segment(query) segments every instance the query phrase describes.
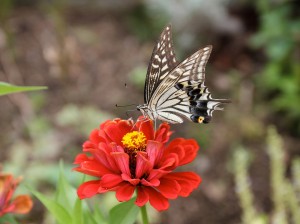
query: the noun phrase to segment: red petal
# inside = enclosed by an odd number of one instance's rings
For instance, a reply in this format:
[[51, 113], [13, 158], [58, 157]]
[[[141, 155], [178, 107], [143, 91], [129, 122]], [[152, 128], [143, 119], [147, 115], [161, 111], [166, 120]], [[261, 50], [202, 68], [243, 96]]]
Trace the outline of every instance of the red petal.
[[107, 153], [106, 149], [100, 148], [97, 152], [93, 154], [96, 160], [101, 164], [111, 170], [117, 173], [120, 171], [116, 163], [114, 158], [109, 154]]
[[154, 136], [153, 121], [149, 119], [145, 120], [144, 116], [143, 118], [136, 123], [136, 125], [139, 131], [143, 132], [146, 137], [147, 140], [154, 140]]
[[101, 186], [105, 188], [111, 188], [115, 187], [120, 184], [120, 183], [124, 181], [123, 180], [120, 175], [112, 174], [107, 174], [103, 176], [101, 180]]
[[[14, 178], [13, 175], [0, 173], [0, 206], [3, 205], [8, 204], [12, 197], [14, 193], [16, 188], [21, 180], [21, 178]], [[1, 212], [1, 208], [0, 210]]]
[[158, 166], [160, 170], [172, 171], [173, 170], [177, 167], [179, 163], [179, 159], [177, 154], [173, 153], [171, 154], [170, 154], [166, 157], [164, 157], [161, 161], [161, 162]]
[[129, 132], [131, 131], [132, 127], [128, 121], [126, 120], [122, 120], [118, 122], [113, 122], [106, 126], [103, 130], [104, 130], [106, 135], [110, 138], [111, 141], [117, 143], [117, 145], [122, 145], [121, 141], [124, 135]]
[[181, 191], [181, 187], [180, 186], [177, 182], [177, 181], [169, 179], [163, 178], [161, 178], [160, 181], [160, 185], [156, 187], [163, 196], [169, 199], [175, 199], [177, 198], [180, 191]]
[[136, 187], [132, 185], [127, 183], [122, 184], [117, 190], [116, 193], [116, 197], [118, 201], [123, 202], [121, 201], [126, 201], [130, 200], [134, 192], [135, 188]]
[[145, 191], [143, 187], [138, 187], [137, 190], [137, 198], [135, 202], [136, 205], [140, 207], [145, 205], [149, 200], [149, 196], [147, 192]]
[[121, 120], [120, 118], [116, 118], [113, 120], [107, 120], [100, 124], [100, 129], [103, 129], [112, 123], [116, 123]]
[[155, 134], [155, 136], [154, 140], [164, 143], [166, 143], [169, 139], [170, 136], [172, 132], [169, 131], [170, 127], [167, 123], [162, 123], [164, 124], [161, 124]]
[[142, 185], [147, 186], [154, 186], [155, 187], [160, 185], [160, 180], [158, 179], [152, 179], [149, 181], [145, 179], [142, 179], [141, 182]]
[[163, 176], [169, 173], [171, 171], [167, 171], [159, 169], [153, 169], [149, 174], [149, 176], [147, 178], [148, 181], [154, 179], [159, 179]]
[[88, 198], [93, 196], [98, 193], [98, 190], [101, 185], [100, 182], [101, 184], [100, 180], [93, 180], [91, 181], [86, 182], [82, 184], [81, 184], [77, 190], [77, 193], [80, 199]]
[[163, 144], [161, 142], [149, 140], [147, 143], [147, 146], [146, 151], [148, 155], [148, 159], [153, 167], [161, 160], [163, 153]]
[[177, 181], [181, 188], [180, 193], [179, 191], [179, 196], [185, 197], [189, 196], [192, 191], [197, 188], [201, 182], [201, 177], [196, 174], [197, 173], [191, 172], [179, 172], [175, 173], [170, 173], [164, 176], [164, 178], [168, 179], [175, 180]]
[[104, 122], [100, 124], [100, 129], [103, 129], [112, 122], [115, 122], [112, 120], [108, 120], [104, 121]]
[[103, 137], [102, 138], [99, 134], [99, 130], [98, 129], [94, 129], [90, 134], [89, 139], [91, 142], [97, 145], [98, 143], [104, 140]]
[[74, 164], [79, 164], [79, 167], [74, 168], [73, 170], [95, 176], [102, 176], [102, 175], [107, 173], [111, 173], [112, 171], [102, 164], [98, 162], [93, 157], [89, 157], [84, 154], [79, 154], [75, 159]]
[[97, 148], [102, 151], [108, 155], [110, 154], [111, 151], [112, 153], [112, 149], [111, 144], [103, 143], [105, 142], [101, 142], [99, 143]]
[[119, 170], [119, 169], [116, 164], [114, 159], [112, 158], [110, 154], [112, 150], [109, 144], [108, 146], [106, 143], [100, 142], [97, 148], [92, 148], [84, 149], [84, 151], [93, 154], [93, 156], [91, 157], [84, 156], [84, 154], [80, 155], [77, 159], [76, 157], [75, 163], [78, 163], [84, 160], [92, 160], [96, 161], [101, 164], [108, 169], [114, 171], [116, 174]]
[[114, 190], [114, 188], [110, 188], [110, 189], [102, 187], [101, 185], [98, 190], [99, 195], [100, 194], [105, 193], [109, 191]]
[[11, 205], [13, 205], [13, 210], [11, 212], [19, 214], [24, 214], [28, 213], [31, 209], [33, 205], [33, 203], [31, 199], [28, 195], [19, 195], [12, 201]]
[[87, 160], [91, 160], [91, 157], [89, 157], [85, 154], [78, 154], [76, 157], [74, 162], [72, 163], [75, 164], [79, 164]]
[[166, 198], [161, 194], [152, 188], [148, 187], [143, 189], [148, 193], [149, 197], [150, 204], [157, 210], [160, 211], [167, 210], [169, 207], [169, 203], [167, 198]]
[[170, 154], [174, 153], [178, 155], [178, 160], [179, 158], [178, 165], [179, 166], [181, 166], [186, 164], [189, 163], [194, 160], [196, 156], [199, 149], [199, 147], [196, 141], [192, 139], [188, 139], [178, 138], [171, 141], [171, 142], [166, 149], [164, 153], [164, 159], [166, 159]]
[[134, 179], [130, 177], [132, 176], [128, 176], [127, 174], [121, 174], [121, 176], [124, 181], [128, 181], [130, 184], [135, 185], [139, 184], [140, 183], [140, 179], [136, 179], [138, 178]]
[[98, 134], [101, 139], [103, 139], [103, 143], [104, 141], [107, 145], [110, 141], [111, 143], [111, 140], [107, 135], [104, 130], [100, 129], [99, 131], [98, 129]]
[[118, 166], [122, 174], [123, 173], [129, 175], [130, 175], [129, 162], [129, 155], [125, 153], [115, 152], [110, 154], [112, 155], [111, 156], [115, 159], [116, 163]]
[[148, 153], [143, 152], [139, 152], [137, 153], [136, 162], [136, 169], [135, 174], [136, 172], [136, 178], [141, 178], [144, 174], [149, 172], [152, 166], [148, 159], [146, 158], [147, 154]]
[[73, 169], [79, 172], [94, 176], [99, 177], [100, 177], [108, 173], [112, 173], [112, 171], [108, 169], [104, 166], [101, 164], [95, 161], [85, 161], [81, 163], [79, 167]]
[[96, 144], [95, 144], [90, 141], [87, 141], [83, 143], [82, 148], [83, 146], [83, 151], [88, 151], [88, 149], [93, 148], [97, 147], [96, 146]]
[[190, 146], [185, 146], [187, 147], [184, 147], [185, 152], [185, 156], [180, 160], [178, 165], [181, 166], [187, 164], [191, 162], [196, 158], [197, 154], [197, 151], [199, 150], [194, 150], [196, 149]]

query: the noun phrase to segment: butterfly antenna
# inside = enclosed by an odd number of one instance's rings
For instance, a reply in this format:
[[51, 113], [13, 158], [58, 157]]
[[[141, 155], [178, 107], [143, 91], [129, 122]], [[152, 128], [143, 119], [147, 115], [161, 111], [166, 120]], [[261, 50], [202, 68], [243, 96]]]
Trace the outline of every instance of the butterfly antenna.
[[137, 104], [133, 104], [123, 105], [119, 105], [117, 104], [114, 106], [119, 107], [124, 107], [135, 106], [139, 106]]
[[[136, 104], [132, 104], [124, 105], [120, 105], [116, 104], [115, 106], [119, 108], [119, 107], [124, 108], [122, 107], [136, 106], [138, 105]], [[127, 110], [125, 113], [127, 117], [128, 119], [129, 117], [128, 111], [129, 112], [136, 111], [136, 109], [131, 109], [133, 110]]]

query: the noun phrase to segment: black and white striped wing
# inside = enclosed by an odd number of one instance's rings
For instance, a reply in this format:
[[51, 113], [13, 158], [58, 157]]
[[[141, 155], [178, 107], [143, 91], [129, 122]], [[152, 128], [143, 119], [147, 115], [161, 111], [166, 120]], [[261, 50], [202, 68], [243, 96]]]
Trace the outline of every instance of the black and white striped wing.
[[189, 57], [177, 66], [169, 75], [165, 77], [155, 91], [149, 103], [151, 110], [156, 111], [159, 119], [172, 123], [182, 123], [184, 118], [197, 123], [208, 123], [212, 116], [212, 112], [215, 110], [222, 110], [218, 106], [219, 104], [228, 102], [227, 100], [219, 99], [213, 99], [208, 89], [204, 84], [205, 78], [205, 66], [209, 57], [212, 47], [208, 46], [202, 49], [201, 49]]
[[160, 83], [167, 75], [178, 64], [176, 60], [175, 55], [173, 48], [171, 33], [171, 25], [168, 25], [163, 31], [160, 36], [160, 38], [154, 48], [148, 68], [145, 82], [144, 93], [144, 101], [147, 105], [151, 97]]

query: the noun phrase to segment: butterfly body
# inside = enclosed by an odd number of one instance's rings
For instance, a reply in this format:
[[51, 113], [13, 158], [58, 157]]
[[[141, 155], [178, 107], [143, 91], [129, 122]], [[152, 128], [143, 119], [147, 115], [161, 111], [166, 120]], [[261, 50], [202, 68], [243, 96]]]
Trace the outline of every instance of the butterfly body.
[[208, 123], [211, 119], [213, 110], [223, 110], [217, 106], [222, 103], [227, 103], [229, 100], [219, 99], [213, 99], [208, 89], [204, 84], [205, 78], [205, 66], [210, 54], [212, 47], [208, 46], [196, 52], [181, 63], [177, 62], [173, 48], [171, 37], [171, 26], [169, 25], [164, 30], [161, 35], [159, 40], [154, 48], [148, 69], [145, 83], [144, 94], [144, 103], [136, 108], [142, 112], [143, 116], [153, 120], [157, 119], [171, 123], [182, 123], [184, 118], [197, 123]]

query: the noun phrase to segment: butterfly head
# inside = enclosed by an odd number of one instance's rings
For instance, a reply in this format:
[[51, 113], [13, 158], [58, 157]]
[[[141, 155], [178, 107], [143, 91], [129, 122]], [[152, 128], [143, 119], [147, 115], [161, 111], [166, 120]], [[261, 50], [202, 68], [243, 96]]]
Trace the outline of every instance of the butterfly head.
[[148, 110], [148, 108], [146, 104], [142, 104], [137, 106], [137, 110], [141, 112], [143, 115], [144, 116], [147, 114]]
[[144, 117], [151, 118], [149, 119], [153, 120], [155, 119], [154, 115], [147, 105], [148, 104], [141, 104], [143, 105], [138, 105], [137, 108], [137, 110], [141, 112], [142, 113]]

